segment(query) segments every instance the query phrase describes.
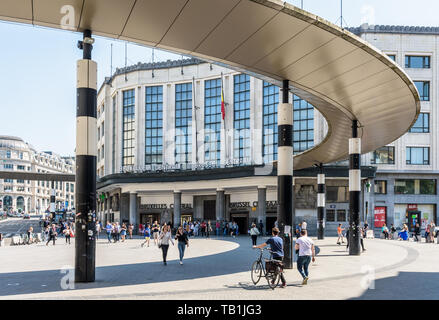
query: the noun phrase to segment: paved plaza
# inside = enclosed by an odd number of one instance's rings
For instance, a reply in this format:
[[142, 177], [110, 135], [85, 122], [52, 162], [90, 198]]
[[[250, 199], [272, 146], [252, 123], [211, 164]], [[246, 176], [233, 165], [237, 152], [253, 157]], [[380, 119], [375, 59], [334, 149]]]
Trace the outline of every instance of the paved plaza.
[[[294, 299], [439, 299], [438, 285], [439, 281], [439, 244], [404, 242], [376, 239], [365, 239], [367, 251], [360, 256], [348, 256], [346, 248], [335, 244], [336, 238], [315, 241], [320, 250], [315, 263], [310, 266], [310, 279], [307, 286], [301, 286], [301, 279], [296, 269], [286, 271], [287, 288], [270, 290], [263, 278], [256, 286], [251, 282], [250, 267], [259, 252], [251, 248], [251, 240], [243, 236], [236, 238], [191, 239], [185, 256], [184, 265], [178, 264], [178, 248], [170, 246], [167, 267], [161, 263], [161, 251], [153, 244], [149, 247], [141, 247], [141, 239], [128, 240], [124, 243], [108, 243], [106, 239], [99, 239], [97, 246], [96, 279], [94, 283], [75, 284], [75, 289], [68, 289], [68, 271], [74, 264], [74, 241], [69, 247], [61, 237], [55, 246], [42, 244], [0, 247], [0, 299], [185, 299]], [[366, 289], [369, 283], [375, 289]], [[367, 279], [376, 279], [372, 284]]]

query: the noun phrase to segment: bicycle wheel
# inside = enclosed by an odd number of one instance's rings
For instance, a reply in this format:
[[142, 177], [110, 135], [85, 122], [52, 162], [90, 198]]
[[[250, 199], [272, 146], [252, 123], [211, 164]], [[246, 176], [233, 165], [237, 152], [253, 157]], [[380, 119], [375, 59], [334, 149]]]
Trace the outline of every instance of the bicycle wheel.
[[252, 266], [251, 273], [252, 282], [256, 285], [259, 281], [262, 276], [262, 265], [259, 261], [255, 261]]
[[268, 286], [272, 289], [274, 290], [279, 283], [280, 279], [280, 275], [279, 273], [278, 266], [275, 271], [276, 272], [271, 272], [267, 273], [266, 278], [267, 278]]

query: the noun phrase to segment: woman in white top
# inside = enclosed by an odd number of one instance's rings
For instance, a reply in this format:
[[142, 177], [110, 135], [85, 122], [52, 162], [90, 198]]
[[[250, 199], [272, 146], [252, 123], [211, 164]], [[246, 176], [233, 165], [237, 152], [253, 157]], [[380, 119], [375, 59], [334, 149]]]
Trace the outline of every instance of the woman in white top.
[[255, 223], [252, 223], [252, 228], [250, 229], [250, 233], [252, 240], [253, 247], [254, 246], [258, 245], [257, 244], [257, 237], [260, 233]]
[[166, 259], [168, 250], [169, 248], [169, 242], [170, 240], [174, 246], [174, 242], [172, 238], [171, 230], [170, 225], [167, 225], [165, 224], [159, 237], [160, 242], [160, 246], [162, 250], [163, 255], [163, 259], [164, 265], [167, 265]]

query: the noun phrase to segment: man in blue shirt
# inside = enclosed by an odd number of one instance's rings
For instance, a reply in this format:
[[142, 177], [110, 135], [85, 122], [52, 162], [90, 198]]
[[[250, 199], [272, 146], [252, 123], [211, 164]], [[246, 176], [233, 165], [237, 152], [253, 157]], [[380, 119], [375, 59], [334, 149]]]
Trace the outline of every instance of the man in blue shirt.
[[[273, 259], [282, 262], [284, 256], [283, 245], [283, 240], [278, 235], [280, 230], [276, 227], [275, 226], [272, 230], [272, 237], [266, 241], [266, 242], [256, 246], [253, 246], [253, 248], [259, 248], [261, 249], [268, 245], [270, 245], [270, 247], [272, 254]], [[284, 277], [283, 273], [281, 273], [281, 279], [282, 283], [281, 288], [285, 288], [286, 286], [286, 281]]]

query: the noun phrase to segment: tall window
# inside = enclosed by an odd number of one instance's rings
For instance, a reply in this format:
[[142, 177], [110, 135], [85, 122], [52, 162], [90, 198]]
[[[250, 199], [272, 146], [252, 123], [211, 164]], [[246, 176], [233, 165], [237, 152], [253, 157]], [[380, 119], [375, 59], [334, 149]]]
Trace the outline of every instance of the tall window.
[[414, 83], [419, 93], [421, 102], [422, 101], [430, 101], [430, 82], [428, 81], [414, 81]]
[[117, 123], [116, 119], [117, 115], [116, 102], [116, 95], [115, 95], [112, 100], [112, 173], [116, 173], [115, 167], [116, 165], [116, 145], [117, 145], [116, 141]]
[[396, 179], [394, 189], [395, 194], [421, 194], [436, 195], [436, 180], [432, 179], [433, 180], [427, 179]]
[[295, 154], [306, 151], [308, 149], [314, 146], [314, 107], [310, 104], [304, 100], [294, 95], [293, 100], [293, 105], [294, 113], [293, 118], [294, 122], [293, 129], [293, 150]]
[[145, 165], [156, 164], [162, 164], [163, 142], [163, 91], [162, 86], [153, 86], [149, 87], [146, 87], [145, 120]]
[[239, 162], [242, 163], [250, 159], [250, 78], [247, 74], [234, 75], [234, 140], [234, 159], [239, 159]]
[[384, 146], [374, 151], [372, 156], [371, 163], [374, 164], [394, 164], [395, 162], [394, 154], [395, 152], [395, 147], [391, 146]]
[[430, 56], [405, 56], [405, 67], [408, 68], [430, 68]]
[[279, 101], [279, 88], [269, 83], [265, 82], [263, 84], [263, 155], [264, 163], [268, 163], [277, 160], [278, 135], [277, 118], [277, 113]]
[[406, 147], [406, 164], [411, 165], [429, 165], [429, 147]]
[[420, 113], [418, 118], [414, 125], [410, 128], [409, 132], [414, 133], [428, 133], [429, 131], [429, 113]]
[[183, 84], [176, 84], [175, 89], [175, 127], [176, 131], [175, 142], [175, 153], [176, 163], [189, 163], [192, 150], [191, 138], [192, 120], [192, 83], [185, 83]]
[[205, 162], [215, 162], [218, 166], [220, 163], [220, 143], [221, 121], [221, 79], [206, 80], [205, 83], [205, 136], [204, 140], [205, 152]]
[[135, 89], [123, 91], [123, 145], [122, 166], [134, 165], [135, 136]]

